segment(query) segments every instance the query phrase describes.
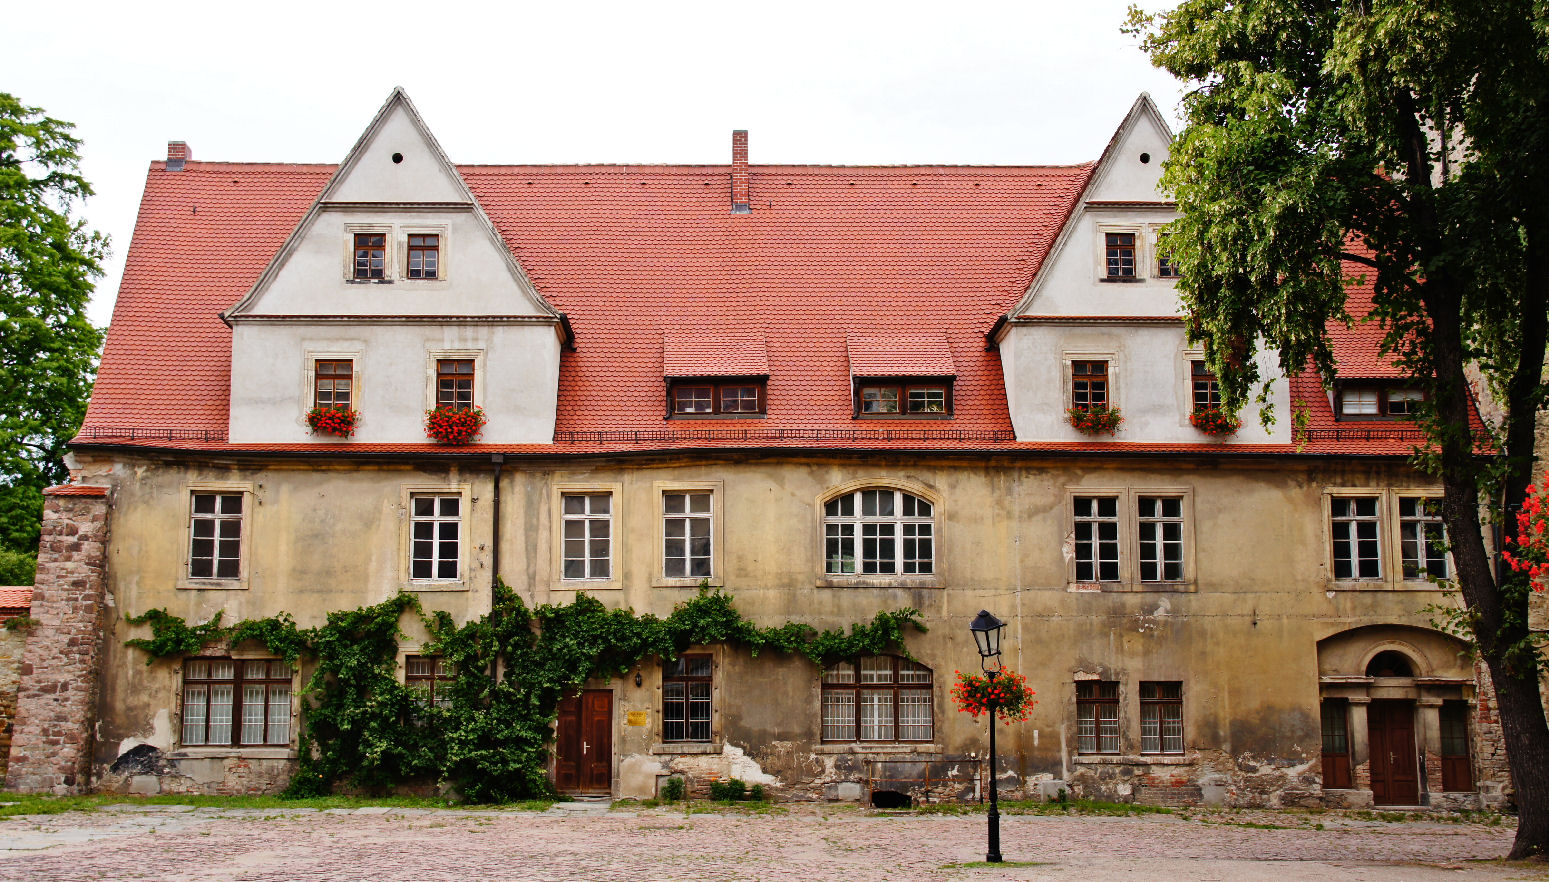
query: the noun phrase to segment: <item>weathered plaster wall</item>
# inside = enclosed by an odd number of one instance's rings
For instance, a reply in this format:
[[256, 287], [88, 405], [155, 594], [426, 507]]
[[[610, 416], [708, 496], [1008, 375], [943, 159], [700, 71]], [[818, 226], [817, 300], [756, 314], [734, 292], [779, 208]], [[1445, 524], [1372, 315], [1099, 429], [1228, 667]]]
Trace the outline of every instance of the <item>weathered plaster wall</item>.
[[0, 628], [0, 777], [6, 773], [14, 728], [22, 659], [27, 639], [27, 630]]

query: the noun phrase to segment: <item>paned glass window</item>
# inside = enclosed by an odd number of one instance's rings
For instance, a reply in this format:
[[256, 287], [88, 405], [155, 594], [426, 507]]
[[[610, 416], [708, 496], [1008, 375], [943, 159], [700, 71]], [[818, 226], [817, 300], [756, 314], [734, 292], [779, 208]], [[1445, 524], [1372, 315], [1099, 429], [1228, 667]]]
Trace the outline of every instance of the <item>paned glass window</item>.
[[354, 238], [353, 279], [385, 279], [386, 259], [385, 255], [386, 233], [355, 233]]
[[454, 494], [412, 494], [411, 502], [411, 580], [422, 581], [457, 580], [460, 576], [461, 496]]
[[237, 579], [241, 577], [241, 553], [244, 502], [242, 493], [193, 492], [191, 501], [190, 548], [188, 576], [197, 579]]
[[438, 234], [409, 234], [408, 239], [408, 279], [434, 279], [438, 277], [439, 265], [440, 238]]
[[447, 661], [439, 656], [423, 656], [411, 655], [406, 658], [406, 686], [416, 701], [423, 706], [448, 707], [452, 704], [450, 688], [454, 679]]
[[182, 745], [246, 746], [289, 745], [291, 736], [291, 703], [293, 672], [289, 664], [279, 659], [188, 658], [183, 662], [183, 682]]
[[1119, 522], [1116, 497], [1077, 497], [1073, 498], [1075, 558], [1075, 582], [1107, 582], [1120, 580], [1120, 561]]
[[1381, 579], [1381, 556], [1379, 502], [1378, 497], [1335, 497], [1330, 500], [1334, 572], [1334, 578], [1340, 580]]
[[1083, 754], [1115, 754], [1120, 752], [1118, 683], [1114, 681], [1080, 681], [1076, 683], [1077, 703], [1077, 752]]
[[741, 379], [732, 381], [697, 380], [684, 382], [676, 381], [669, 387], [669, 407], [671, 415], [729, 415], [759, 414], [765, 412], [766, 383], [762, 380]]
[[1440, 512], [1441, 500], [1436, 498], [1414, 497], [1401, 497], [1399, 501], [1400, 515], [1400, 538], [1403, 578], [1408, 579], [1449, 578], [1446, 554], [1447, 548], [1445, 528]]
[[663, 493], [664, 578], [699, 578], [712, 576], [712, 492], [707, 491], [676, 491]]
[[1072, 379], [1072, 407], [1081, 410], [1099, 409], [1107, 406], [1109, 402], [1109, 384], [1108, 361], [1075, 361], [1071, 363]]
[[894, 656], [871, 656], [829, 665], [824, 671], [821, 689], [821, 737], [824, 742], [871, 741], [894, 742], [930, 742], [934, 737], [932, 671], [923, 665]]
[[711, 738], [713, 660], [709, 654], [690, 654], [663, 663], [663, 730], [662, 737], [664, 742], [709, 742]]
[[914, 384], [900, 381], [894, 383], [866, 384], [859, 386], [860, 416], [915, 415], [920, 416], [949, 414], [951, 407], [951, 398], [948, 386], [943, 384]]
[[563, 578], [567, 580], [611, 579], [611, 554], [612, 546], [611, 517], [611, 494], [606, 493], [562, 494], [563, 564]]
[[1387, 413], [1391, 416], [1398, 416], [1407, 417], [1416, 414], [1424, 400], [1424, 395], [1421, 390], [1410, 388], [1388, 389], [1386, 397]]
[[1321, 704], [1323, 787], [1333, 789], [1347, 789], [1351, 788], [1350, 753], [1348, 730], [1348, 702], [1343, 699], [1324, 699]]
[[1136, 237], [1134, 233], [1106, 233], [1105, 241], [1106, 277], [1112, 279], [1132, 279], [1136, 277]]
[[326, 359], [315, 360], [314, 383], [314, 407], [347, 410], [351, 409], [353, 378], [353, 360]]
[[1143, 496], [1138, 499], [1139, 511], [1140, 577], [1142, 582], [1174, 582], [1183, 580], [1183, 501], [1181, 497], [1153, 497]]
[[1346, 415], [1369, 415], [1374, 416], [1380, 414], [1380, 401], [1379, 390], [1372, 388], [1347, 388], [1341, 392], [1341, 414]]
[[825, 503], [825, 573], [832, 575], [924, 575], [934, 573], [934, 524], [932, 503], [902, 491], [887, 489], [864, 489], [835, 498]]
[[1157, 277], [1165, 279], [1175, 279], [1181, 277], [1181, 273], [1177, 264], [1174, 260], [1168, 247], [1168, 235], [1159, 237], [1157, 244]]
[[1192, 360], [1191, 366], [1192, 400], [1194, 409], [1198, 410], [1221, 407], [1222, 400], [1218, 381], [1216, 376], [1209, 368], [1204, 360]]
[[471, 359], [437, 359], [437, 407], [458, 410], [469, 410], [474, 407], [475, 360]]
[[1184, 752], [1184, 745], [1181, 682], [1140, 682], [1139, 687], [1141, 710], [1141, 752], [1151, 754], [1180, 754]]

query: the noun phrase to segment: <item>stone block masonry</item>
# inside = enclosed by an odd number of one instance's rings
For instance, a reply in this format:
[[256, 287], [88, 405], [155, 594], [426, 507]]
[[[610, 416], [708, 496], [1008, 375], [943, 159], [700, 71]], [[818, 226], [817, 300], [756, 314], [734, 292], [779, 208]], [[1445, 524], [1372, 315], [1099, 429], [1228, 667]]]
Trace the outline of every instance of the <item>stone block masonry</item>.
[[88, 791], [93, 727], [97, 717], [98, 671], [104, 622], [106, 553], [110, 524], [109, 488], [72, 485], [46, 489], [40, 546], [30, 615], [37, 623], [29, 630], [22, 662], [6, 785], [11, 791], [70, 794]]

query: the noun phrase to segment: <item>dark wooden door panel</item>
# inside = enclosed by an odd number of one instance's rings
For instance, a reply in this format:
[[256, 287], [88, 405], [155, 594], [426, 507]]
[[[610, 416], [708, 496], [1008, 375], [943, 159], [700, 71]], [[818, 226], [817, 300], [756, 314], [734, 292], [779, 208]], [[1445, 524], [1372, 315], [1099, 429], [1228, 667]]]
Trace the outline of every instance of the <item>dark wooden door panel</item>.
[[1419, 801], [1419, 784], [1414, 735], [1414, 716], [1413, 703], [1408, 701], [1378, 700], [1371, 703], [1368, 710], [1371, 783], [1374, 803], [1378, 805], [1416, 805]]
[[562, 700], [559, 704], [556, 737], [555, 787], [562, 791], [577, 790], [580, 786], [581, 727], [580, 701], [578, 696]]
[[560, 702], [557, 721], [554, 782], [556, 789], [566, 792], [591, 793], [612, 793], [612, 725], [613, 696], [610, 690], [588, 690]]

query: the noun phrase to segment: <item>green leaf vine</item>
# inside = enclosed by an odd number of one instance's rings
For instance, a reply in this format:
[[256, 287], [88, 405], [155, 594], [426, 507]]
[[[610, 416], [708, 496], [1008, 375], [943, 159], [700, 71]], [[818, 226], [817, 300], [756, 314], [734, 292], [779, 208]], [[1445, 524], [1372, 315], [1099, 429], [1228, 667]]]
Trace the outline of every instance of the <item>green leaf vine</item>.
[[[305, 657], [316, 665], [302, 692], [302, 724], [298, 768], [285, 794], [300, 797], [328, 794], [338, 785], [381, 791], [403, 783], [433, 781], [454, 785], [470, 802], [503, 802], [552, 794], [547, 768], [559, 702], [591, 679], [622, 675], [647, 657], [674, 658], [691, 645], [738, 644], [755, 656], [763, 650], [802, 655], [816, 664], [892, 651], [906, 655], [904, 629], [926, 630], [918, 610], [881, 611], [869, 622], [821, 632], [798, 621], [765, 628], [742, 617], [729, 593], [705, 586], [665, 617], [612, 609], [581, 593], [569, 604], [529, 608], [514, 591], [497, 579], [491, 612], [459, 626], [445, 610], [425, 614], [417, 597], [404, 593], [377, 605], [330, 613], [320, 628], [300, 629], [288, 613], [223, 626], [219, 612], [205, 624], [192, 625], [160, 608], [126, 620], [151, 626], [151, 637], [126, 640], [154, 660], [195, 654], [211, 644], [256, 641], [293, 664]], [[454, 673], [446, 706], [426, 706], [395, 676], [401, 616], [411, 610], [419, 614], [431, 636], [421, 651], [442, 656]]]

